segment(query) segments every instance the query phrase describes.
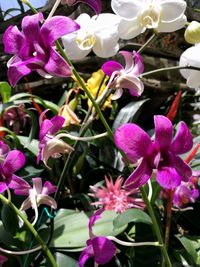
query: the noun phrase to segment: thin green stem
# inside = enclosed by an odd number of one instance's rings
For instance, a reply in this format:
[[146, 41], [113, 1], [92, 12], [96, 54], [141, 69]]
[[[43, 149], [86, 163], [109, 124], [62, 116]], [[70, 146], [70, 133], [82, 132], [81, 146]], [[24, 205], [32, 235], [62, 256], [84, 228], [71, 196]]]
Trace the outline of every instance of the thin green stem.
[[25, 0], [21, 0], [21, 2], [22, 2], [28, 6], [33, 12], [33, 13], [37, 14], [38, 13], [37, 9], [36, 9], [31, 5], [29, 1]]
[[41, 246], [41, 247], [51, 263], [51, 264], [53, 267], [57, 267], [57, 265], [54, 257], [49, 249], [43, 241], [36, 230], [35, 229], [27, 219], [22, 213], [15, 205], [2, 195], [0, 193], [0, 200], [7, 205], [22, 219], [24, 223], [34, 236], [35, 238]]
[[140, 187], [141, 192], [142, 196], [142, 197], [144, 201], [147, 206], [148, 211], [150, 216], [152, 220], [152, 223], [154, 231], [159, 242], [161, 246], [161, 251], [165, 262], [168, 267], [172, 267], [171, 261], [170, 260], [164, 243], [163, 240], [159, 227], [156, 217], [151, 204], [149, 200], [148, 199], [145, 189], [142, 187]]
[[137, 53], [141, 54], [147, 46], [155, 40], [158, 34], [154, 33], [142, 46], [137, 52]]
[[184, 69], [189, 69], [196, 70], [200, 71], [200, 68], [199, 67], [189, 66], [191, 65], [187, 65], [185, 66], [175, 66], [166, 68], [162, 68], [155, 70], [151, 70], [153, 71], [146, 72], [140, 75], [140, 78], [142, 78], [149, 75], [157, 73], [166, 71], [170, 71]]

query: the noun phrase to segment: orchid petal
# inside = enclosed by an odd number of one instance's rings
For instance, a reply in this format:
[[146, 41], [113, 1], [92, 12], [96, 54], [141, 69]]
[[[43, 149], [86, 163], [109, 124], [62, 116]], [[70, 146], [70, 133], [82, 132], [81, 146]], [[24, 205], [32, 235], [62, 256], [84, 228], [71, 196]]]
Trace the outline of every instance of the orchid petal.
[[61, 116], [55, 116], [50, 120], [52, 124], [52, 126], [50, 130], [50, 134], [54, 135], [55, 134], [61, 129], [65, 121], [65, 119]]
[[12, 26], [8, 27], [3, 36], [3, 40], [5, 53], [10, 53], [12, 54], [19, 53], [25, 41], [25, 39], [23, 35], [16, 26]]
[[22, 20], [22, 31], [25, 36], [26, 39], [31, 45], [34, 41], [38, 40], [39, 42], [40, 32], [39, 22], [43, 21], [44, 18], [42, 13], [41, 12], [30, 16], [25, 16]]
[[133, 163], [137, 161], [139, 159], [147, 155], [152, 151], [153, 147], [152, 142], [150, 138], [145, 131], [135, 124], [129, 123], [123, 125], [116, 130], [114, 138], [115, 138], [115, 142], [118, 147], [123, 150], [129, 159]]
[[174, 189], [178, 186], [180, 185], [182, 178], [181, 176], [174, 167], [169, 167], [163, 167], [158, 169], [156, 179], [157, 181], [163, 188], [168, 189]]
[[191, 71], [189, 76], [187, 80], [187, 84], [189, 88], [198, 88], [200, 85], [199, 71], [194, 71], [196, 70], [192, 71]]
[[112, 259], [116, 252], [116, 248], [114, 244], [108, 238], [101, 236], [103, 237], [96, 237], [91, 240], [94, 252], [94, 254], [95, 262], [98, 264], [105, 264], [109, 262]]
[[40, 193], [44, 194], [48, 194], [46, 195], [54, 193], [56, 190], [56, 186], [52, 185], [49, 181], [46, 181], [44, 184], [43, 189], [42, 187], [42, 192]]
[[41, 142], [49, 131], [50, 131], [51, 127], [53, 127], [53, 124], [50, 120], [46, 119], [41, 123], [39, 137], [39, 139]]
[[45, 71], [54, 76], [67, 77], [71, 76], [72, 75], [72, 71], [70, 67], [66, 61], [51, 47], [50, 48], [50, 57], [47, 63], [44, 68], [45, 70]]
[[115, 87], [116, 89], [121, 88], [125, 88], [130, 90], [130, 94], [134, 96], [138, 96], [141, 95], [144, 89], [144, 86], [142, 82], [138, 77], [128, 74], [123, 74], [116, 78], [115, 83]]
[[189, 165], [184, 162], [180, 157], [176, 156], [174, 156], [174, 166], [182, 178], [182, 180], [187, 182], [192, 175], [192, 170]]
[[[119, 88], [120, 89], [116, 89], [114, 93], [111, 97], [112, 100], [116, 100], [120, 98], [121, 97], [123, 93], [123, 89]], [[110, 86], [112, 89], [112, 84]]]
[[147, 29], [141, 25], [138, 21], [137, 19], [136, 19], [131, 21], [127, 20], [122, 20], [119, 25], [119, 34], [120, 38], [127, 40], [134, 38], [145, 31]]
[[160, 2], [162, 10], [162, 21], [167, 22], [169, 22], [175, 20], [179, 17], [183, 15], [186, 9], [187, 4], [186, 3], [185, 1], [181, 0], [160, 0]]
[[171, 22], [172, 21], [168, 22], [161, 21], [156, 29], [159, 32], [173, 32], [178, 30], [184, 27], [187, 21], [187, 19], [185, 15], [181, 17]]
[[116, 61], [110, 60], [112, 61], [109, 61], [103, 64], [101, 68], [105, 74], [109, 76], [110, 78], [112, 74], [115, 71], [120, 71], [120, 70], [124, 69], [122, 65]]
[[78, 30], [80, 27], [76, 22], [69, 18], [64, 16], [55, 16], [45, 21], [41, 28], [41, 34], [44, 44], [52, 45], [54, 42], [56, 40], [65, 35]]
[[171, 151], [176, 154], [183, 154], [187, 152], [192, 148], [193, 144], [193, 139], [189, 129], [185, 123], [180, 121], [178, 130], [171, 145], [170, 146], [170, 151]]
[[140, 55], [141, 54], [139, 54], [135, 51], [133, 51], [134, 57], [134, 66], [131, 72], [132, 73], [133, 73], [137, 76], [139, 76], [144, 70], [144, 66], [143, 61]]
[[30, 197], [30, 196], [26, 198], [21, 205], [20, 210], [24, 211], [32, 207], [32, 203]]
[[0, 193], [2, 193], [6, 190], [8, 189], [8, 185], [4, 182], [1, 182], [0, 180]]
[[125, 71], [128, 72], [133, 68], [134, 64], [133, 54], [127, 51], [121, 51], [119, 52], [122, 56], [123, 54], [123, 56], [125, 60]]
[[173, 131], [173, 127], [171, 122], [167, 117], [160, 115], [156, 115], [155, 117], [154, 115], [155, 133], [155, 139], [154, 144], [160, 149], [167, 149], [171, 143], [172, 141]]
[[95, 222], [101, 218], [101, 214], [104, 212], [104, 209], [100, 209], [98, 210], [90, 217], [88, 226], [89, 230], [89, 235], [91, 239], [91, 235], [93, 235], [92, 232], [92, 227], [95, 223]]
[[88, 246], [84, 249], [80, 255], [79, 260], [79, 266], [82, 267], [83, 267], [86, 261], [90, 258], [94, 256], [93, 251], [92, 245], [91, 245], [89, 246]]
[[57, 204], [54, 198], [51, 197], [45, 194], [39, 194], [37, 197], [37, 206], [39, 206], [43, 204], [55, 209], [57, 209]]
[[112, 0], [111, 3], [112, 10], [119, 16], [127, 20], [132, 20], [136, 18], [142, 9], [143, 5], [145, 5], [145, 0]]
[[4, 173], [9, 175], [9, 174], [13, 173], [23, 167], [25, 163], [25, 158], [24, 154], [20, 151], [16, 150], [13, 150], [9, 152], [3, 164], [3, 169]]
[[152, 169], [148, 164], [146, 160], [147, 159], [143, 159], [141, 163], [140, 164], [127, 179], [124, 184], [125, 189], [129, 191], [134, 190], [132, 189], [138, 188], [144, 185], [148, 180], [151, 176], [152, 172]]
[[42, 193], [42, 179], [38, 177], [34, 178], [32, 178], [34, 192], [35, 191], [38, 195]]
[[9, 184], [9, 188], [14, 189], [14, 193], [17, 195], [29, 195], [29, 191], [31, 188], [31, 187], [28, 182], [27, 182], [23, 179], [15, 175], [12, 175], [12, 179], [10, 183]]

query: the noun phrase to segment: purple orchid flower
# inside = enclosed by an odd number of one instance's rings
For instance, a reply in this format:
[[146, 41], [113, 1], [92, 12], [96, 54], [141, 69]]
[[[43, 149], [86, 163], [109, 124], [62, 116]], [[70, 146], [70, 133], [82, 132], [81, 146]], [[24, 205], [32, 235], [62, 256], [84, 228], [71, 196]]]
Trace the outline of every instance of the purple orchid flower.
[[4, 192], [6, 189], [11, 188], [12, 188], [13, 184], [13, 180], [17, 177], [14, 173], [24, 166], [25, 162], [25, 157], [23, 153], [17, 150], [12, 150], [14, 151], [9, 151], [7, 155], [3, 161], [1, 162], [0, 163], [0, 193]]
[[14, 189], [14, 193], [17, 195], [21, 195], [28, 196], [21, 205], [20, 210], [24, 211], [30, 208], [34, 209], [35, 213], [35, 217], [33, 223], [32, 221], [33, 226], [36, 222], [38, 218], [38, 207], [43, 204], [49, 206], [54, 209], [58, 208], [57, 207], [57, 204], [55, 200], [51, 197], [48, 195], [54, 193], [56, 190], [56, 186], [52, 185], [49, 181], [46, 181], [42, 187], [42, 180], [40, 177], [32, 178], [33, 187], [30, 186], [28, 182], [27, 182], [23, 179], [19, 177], [14, 177], [12, 185], [12, 189]]
[[61, 116], [55, 116], [51, 119], [46, 119], [42, 121], [44, 114], [48, 111], [46, 110], [40, 115], [39, 122], [40, 126], [39, 141], [40, 141], [39, 146], [39, 153], [37, 159], [37, 164], [41, 159], [48, 168], [47, 163], [49, 157], [57, 158], [60, 157], [62, 153], [69, 153], [74, 150], [73, 149], [72, 147], [63, 141], [58, 138], [55, 137], [55, 135], [62, 127], [66, 119]]
[[155, 168], [157, 171], [156, 178], [158, 183], [165, 189], [174, 189], [179, 186], [182, 180], [186, 182], [188, 181], [192, 174], [192, 169], [178, 156], [189, 151], [193, 146], [192, 136], [188, 128], [184, 122], [180, 122], [178, 130], [173, 140], [173, 127], [171, 122], [167, 117], [160, 115], [154, 116], [155, 130], [155, 138], [153, 142], [152, 141], [145, 131], [135, 124], [129, 123], [118, 128], [115, 134], [115, 141], [117, 146], [124, 151], [131, 163], [135, 163], [139, 160], [141, 160], [140, 164], [128, 178], [125, 183], [125, 188], [130, 190], [134, 188], [139, 187], [146, 183]]
[[104, 210], [102, 209], [101, 209], [96, 211], [92, 217], [90, 218], [88, 226], [89, 230], [89, 235], [90, 239], [86, 241], [87, 245], [87, 246], [82, 252], [79, 258], [79, 267], [83, 267], [85, 263], [89, 258], [94, 257], [94, 259], [95, 263], [100, 264], [105, 264], [109, 262], [112, 259], [116, 252], [116, 248], [114, 244], [107, 238], [103, 236], [98, 236], [98, 237], [93, 234], [92, 227], [96, 221], [100, 219], [102, 217], [100, 216]]
[[0, 163], [4, 161], [5, 158], [10, 150], [9, 146], [2, 141], [0, 141]]
[[61, 0], [61, 4], [64, 4], [62, 5], [66, 4], [70, 6], [74, 5], [78, 3], [82, 3], [81, 2], [86, 4], [92, 8], [96, 13], [96, 14], [100, 14], [100, 13], [102, 9], [102, 7], [101, 0]]
[[125, 61], [125, 67], [124, 67], [119, 63], [115, 61], [109, 61], [103, 64], [102, 67], [103, 72], [110, 77], [110, 79], [108, 85], [111, 88], [115, 89], [116, 91], [112, 98], [116, 100], [117, 99], [121, 97], [124, 88], [129, 89], [130, 94], [134, 96], [138, 96], [141, 95], [144, 89], [144, 86], [142, 82], [138, 77], [143, 72], [144, 68], [144, 66], [142, 60], [140, 56], [137, 52], [134, 51], [133, 54], [127, 51], [120, 51], [119, 53], [124, 57]]
[[8, 258], [2, 255], [0, 255], [0, 267], [2, 267], [4, 263], [8, 260]]
[[45, 21], [40, 28], [39, 23], [43, 23], [44, 19], [42, 12], [34, 15], [24, 17], [22, 21], [22, 31], [20, 32], [17, 26], [11, 26], [4, 32], [3, 40], [5, 48], [5, 52], [14, 55], [8, 62], [8, 78], [11, 85], [15, 86], [19, 79], [35, 70], [42, 76], [47, 78], [53, 75], [64, 77], [71, 76], [72, 72], [69, 65], [66, 62], [56, 51], [53, 47], [55, 41], [64, 35], [75, 31], [80, 28], [78, 24], [71, 19], [64, 16], [55, 16]]

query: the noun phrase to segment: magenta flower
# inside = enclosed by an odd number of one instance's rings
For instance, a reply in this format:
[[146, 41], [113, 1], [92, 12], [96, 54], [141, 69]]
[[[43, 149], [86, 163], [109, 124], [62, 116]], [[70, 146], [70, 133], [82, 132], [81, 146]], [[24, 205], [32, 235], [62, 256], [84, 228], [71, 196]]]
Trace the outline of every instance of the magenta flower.
[[89, 187], [95, 192], [91, 194], [90, 195], [98, 199], [99, 200], [93, 203], [91, 204], [93, 205], [100, 205], [103, 209], [108, 210], [113, 210], [118, 213], [121, 213], [130, 208], [137, 208], [144, 209], [145, 205], [141, 198], [136, 197], [132, 197], [129, 195], [138, 195], [139, 191], [137, 188], [130, 191], [127, 190], [122, 188], [123, 180], [123, 179], [120, 175], [116, 180], [115, 184], [110, 176], [110, 181], [106, 176], [105, 179], [106, 183], [106, 187], [102, 186], [98, 187], [92, 186]]
[[40, 126], [39, 141], [39, 153], [37, 157], [37, 164], [41, 159], [48, 168], [47, 164], [49, 157], [57, 158], [61, 156], [61, 154], [65, 153], [69, 153], [74, 150], [71, 146], [66, 143], [55, 136], [55, 135], [62, 127], [66, 119], [61, 116], [54, 116], [51, 120], [47, 119], [46, 118], [43, 122], [42, 119], [44, 115], [47, 111], [44, 111], [40, 116], [39, 120]]
[[192, 174], [192, 169], [178, 156], [189, 151], [192, 147], [192, 136], [188, 128], [184, 122], [180, 122], [177, 132], [173, 139], [173, 127], [171, 121], [164, 116], [160, 115], [154, 116], [155, 130], [155, 138], [153, 142], [152, 141], [145, 131], [135, 124], [129, 123], [125, 124], [118, 128], [115, 134], [115, 141], [117, 146], [124, 151], [131, 163], [135, 163], [140, 159], [140, 163], [139, 165], [128, 178], [125, 183], [125, 188], [131, 190], [132, 188], [139, 187], [146, 183], [150, 177], [153, 170], [157, 170], [156, 180], [164, 189], [174, 189], [179, 186], [182, 180], [187, 182]]
[[173, 202], [174, 206], [178, 207], [176, 208], [181, 208], [185, 207], [188, 203], [194, 203], [195, 201], [199, 196], [199, 191], [196, 187], [196, 182], [197, 182], [194, 176], [192, 176], [187, 183], [182, 181], [181, 183], [176, 189], [174, 193]]
[[17, 150], [14, 150], [9, 152], [5, 158], [1, 163], [0, 161], [0, 193], [4, 192], [6, 189], [11, 188], [12, 188], [13, 184], [12, 181], [17, 177], [14, 173], [24, 166], [25, 162], [25, 157], [23, 153]]
[[103, 72], [110, 77], [110, 79], [108, 85], [111, 88], [116, 90], [115, 94], [113, 95], [112, 99], [116, 99], [120, 98], [123, 92], [123, 89], [129, 89], [130, 94], [134, 96], [138, 96], [141, 95], [144, 89], [144, 86], [142, 82], [138, 77], [143, 72], [144, 68], [144, 66], [142, 60], [140, 56], [137, 52], [134, 51], [133, 54], [127, 51], [120, 51], [119, 53], [124, 56], [125, 62], [125, 67], [124, 67], [119, 63], [115, 61], [109, 61], [103, 64], [102, 67]]
[[9, 146], [2, 141], [0, 139], [0, 163], [4, 161], [5, 158], [10, 150]]
[[[64, 16], [55, 16], [45, 21], [42, 12], [34, 15], [24, 17], [22, 21], [22, 31], [20, 32], [17, 26], [11, 26], [4, 32], [3, 40], [5, 48], [5, 52], [14, 55], [8, 62], [8, 78], [11, 85], [15, 86], [19, 79], [26, 75], [30, 74], [33, 71], [37, 71], [41, 76], [48, 77], [50, 75], [54, 75], [64, 77], [71, 76], [72, 72], [69, 66], [61, 56], [56, 51], [53, 47], [55, 41], [64, 35], [75, 31], [79, 29], [79, 25], [71, 19]], [[41, 27], [38, 24], [44, 22]]]
[[63, 4], [66, 4], [70, 6], [74, 5], [78, 3], [82, 3], [86, 4], [92, 8], [96, 13], [97, 14], [99, 14], [100, 13], [102, 8], [101, 1], [102, 0], [61, 0], [62, 5]]
[[8, 260], [8, 258], [2, 255], [0, 255], [0, 267], [2, 267], [4, 263]]
[[92, 217], [90, 218], [88, 226], [89, 230], [89, 235], [90, 239], [86, 241], [87, 245], [87, 246], [82, 252], [79, 258], [79, 266], [82, 267], [89, 258], [94, 257], [94, 260], [96, 264], [100, 264], [102, 265], [107, 263], [112, 259], [116, 252], [116, 248], [114, 244], [107, 238], [103, 236], [95, 236], [92, 231], [92, 227], [96, 221], [102, 217], [100, 216], [104, 210], [102, 209], [101, 209], [96, 211]]

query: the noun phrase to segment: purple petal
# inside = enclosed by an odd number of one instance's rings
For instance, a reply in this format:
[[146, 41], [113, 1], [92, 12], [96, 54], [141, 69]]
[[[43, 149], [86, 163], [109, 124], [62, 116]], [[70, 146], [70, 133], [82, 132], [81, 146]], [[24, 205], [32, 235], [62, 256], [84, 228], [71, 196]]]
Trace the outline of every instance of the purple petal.
[[10, 26], [5, 32], [3, 36], [3, 40], [5, 53], [10, 53], [12, 54], [19, 53], [25, 41], [23, 34], [21, 33], [17, 27], [18, 26]]
[[153, 147], [152, 141], [145, 131], [135, 124], [129, 123], [123, 125], [117, 129], [114, 136], [115, 142], [118, 147], [119, 148], [124, 151], [131, 162], [134, 163], [139, 159], [146, 156], [147, 155], [152, 151]]
[[81, 3], [81, 2], [86, 4], [90, 6], [96, 13], [96, 14], [100, 14], [100, 13], [102, 9], [101, 0], [61, 0], [62, 5], [63, 4], [66, 4], [70, 6], [73, 5], [78, 4], [76, 3]]
[[123, 69], [124, 69], [122, 65], [119, 63], [115, 61], [109, 61], [105, 63], [104, 63], [101, 68], [102, 69], [104, 73], [110, 77], [111, 77], [112, 73], [115, 71], [119, 71]]
[[127, 51], [121, 51], [119, 52], [122, 56], [123, 54], [123, 56], [125, 60], [125, 71], [128, 72], [132, 69], [134, 65], [133, 54]]
[[8, 187], [6, 183], [4, 182], [0, 182], [0, 193], [2, 193], [6, 190], [7, 190]]
[[135, 64], [131, 72], [132, 73], [133, 73], [137, 76], [139, 76], [144, 70], [144, 66], [141, 56], [135, 51], [133, 51], [135, 59], [134, 57], [134, 64]]
[[185, 123], [184, 122], [180, 122], [179, 125], [179, 127], [174, 139], [170, 147], [170, 151], [171, 151], [176, 154], [182, 154], [187, 152], [192, 148], [193, 144], [193, 139], [189, 129]]
[[184, 162], [180, 157], [174, 155], [174, 166], [182, 178], [182, 180], [187, 182], [192, 175], [192, 170], [189, 165]]
[[80, 27], [76, 22], [69, 18], [64, 16], [55, 16], [45, 21], [41, 28], [41, 36], [43, 40], [44, 44], [52, 45], [54, 42], [56, 40], [62, 37], [62, 36], [78, 30], [80, 29]]
[[44, 194], [48, 195], [54, 193], [56, 190], [56, 186], [55, 186], [48, 181], [47, 180], [44, 184], [43, 188], [42, 189], [42, 194]]
[[92, 245], [90, 245], [86, 247], [82, 252], [79, 258], [79, 266], [82, 267], [83, 267], [85, 263], [89, 258], [94, 256]]
[[162, 187], [166, 189], [174, 189], [181, 184], [182, 177], [177, 171], [174, 167], [169, 167], [169, 166], [167, 167], [162, 167], [158, 169], [156, 179], [157, 181], [161, 186]]
[[148, 164], [146, 160], [147, 159], [143, 159], [139, 166], [135, 169], [133, 173], [128, 177], [124, 184], [124, 187], [128, 190], [130, 191], [136, 188], [140, 187], [146, 183], [151, 176], [152, 172], [152, 169]]
[[94, 254], [95, 262], [98, 264], [105, 264], [109, 262], [112, 259], [116, 252], [116, 248], [115, 246], [108, 238], [104, 237], [96, 237], [91, 240], [94, 252]]
[[36, 58], [31, 58], [25, 61], [21, 61], [20, 58], [17, 63], [15, 58], [15, 62], [10, 65], [7, 73], [9, 81], [11, 85], [11, 86], [15, 86], [16, 84], [22, 77], [27, 75], [31, 73], [32, 71], [38, 69], [36, 68], [41, 68], [42, 63], [41, 60], [40, 60]]
[[104, 211], [104, 209], [100, 209], [96, 211], [90, 218], [88, 226], [89, 230], [89, 235], [91, 238], [92, 231], [92, 227], [96, 221], [100, 219], [101, 217], [101, 215]]
[[25, 157], [23, 153], [17, 150], [14, 150], [9, 152], [3, 164], [3, 169], [4, 173], [9, 175], [14, 173], [16, 171], [23, 167], [25, 163]]
[[46, 135], [50, 130], [53, 125], [53, 124], [50, 120], [46, 119], [41, 123], [39, 137], [40, 142], [41, 141], [42, 141]]
[[50, 48], [50, 56], [49, 60], [45, 66], [44, 68], [46, 72], [54, 76], [67, 77], [71, 76], [72, 74], [71, 68], [70, 67], [64, 59], [52, 48]]
[[173, 127], [171, 122], [167, 117], [160, 115], [156, 115], [155, 117], [154, 115], [155, 133], [155, 139], [154, 144], [160, 149], [168, 149], [172, 141], [173, 131]]
[[56, 133], [61, 129], [65, 121], [64, 117], [60, 116], [55, 116], [50, 120], [52, 124], [52, 126], [50, 130], [50, 134], [54, 135]]
[[25, 36], [27, 41], [28, 41], [30, 45], [37, 40], [39, 41], [40, 35], [40, 29], [39, 22], [42, 22], [44, 18], [42, 13], [38, 13], [30, 16], [25, 16], [22, 21], [22, 32], [23, 32]]
[[10, 183], [9, 184], [9, 188], [14, 189], [14, 193], [17, 195], [29, 195], [29, 191], [31, 188], [31, 187], [28, 182], [27, 182], [23, 179], [15, 175], [12, 175], [12, 179]]

